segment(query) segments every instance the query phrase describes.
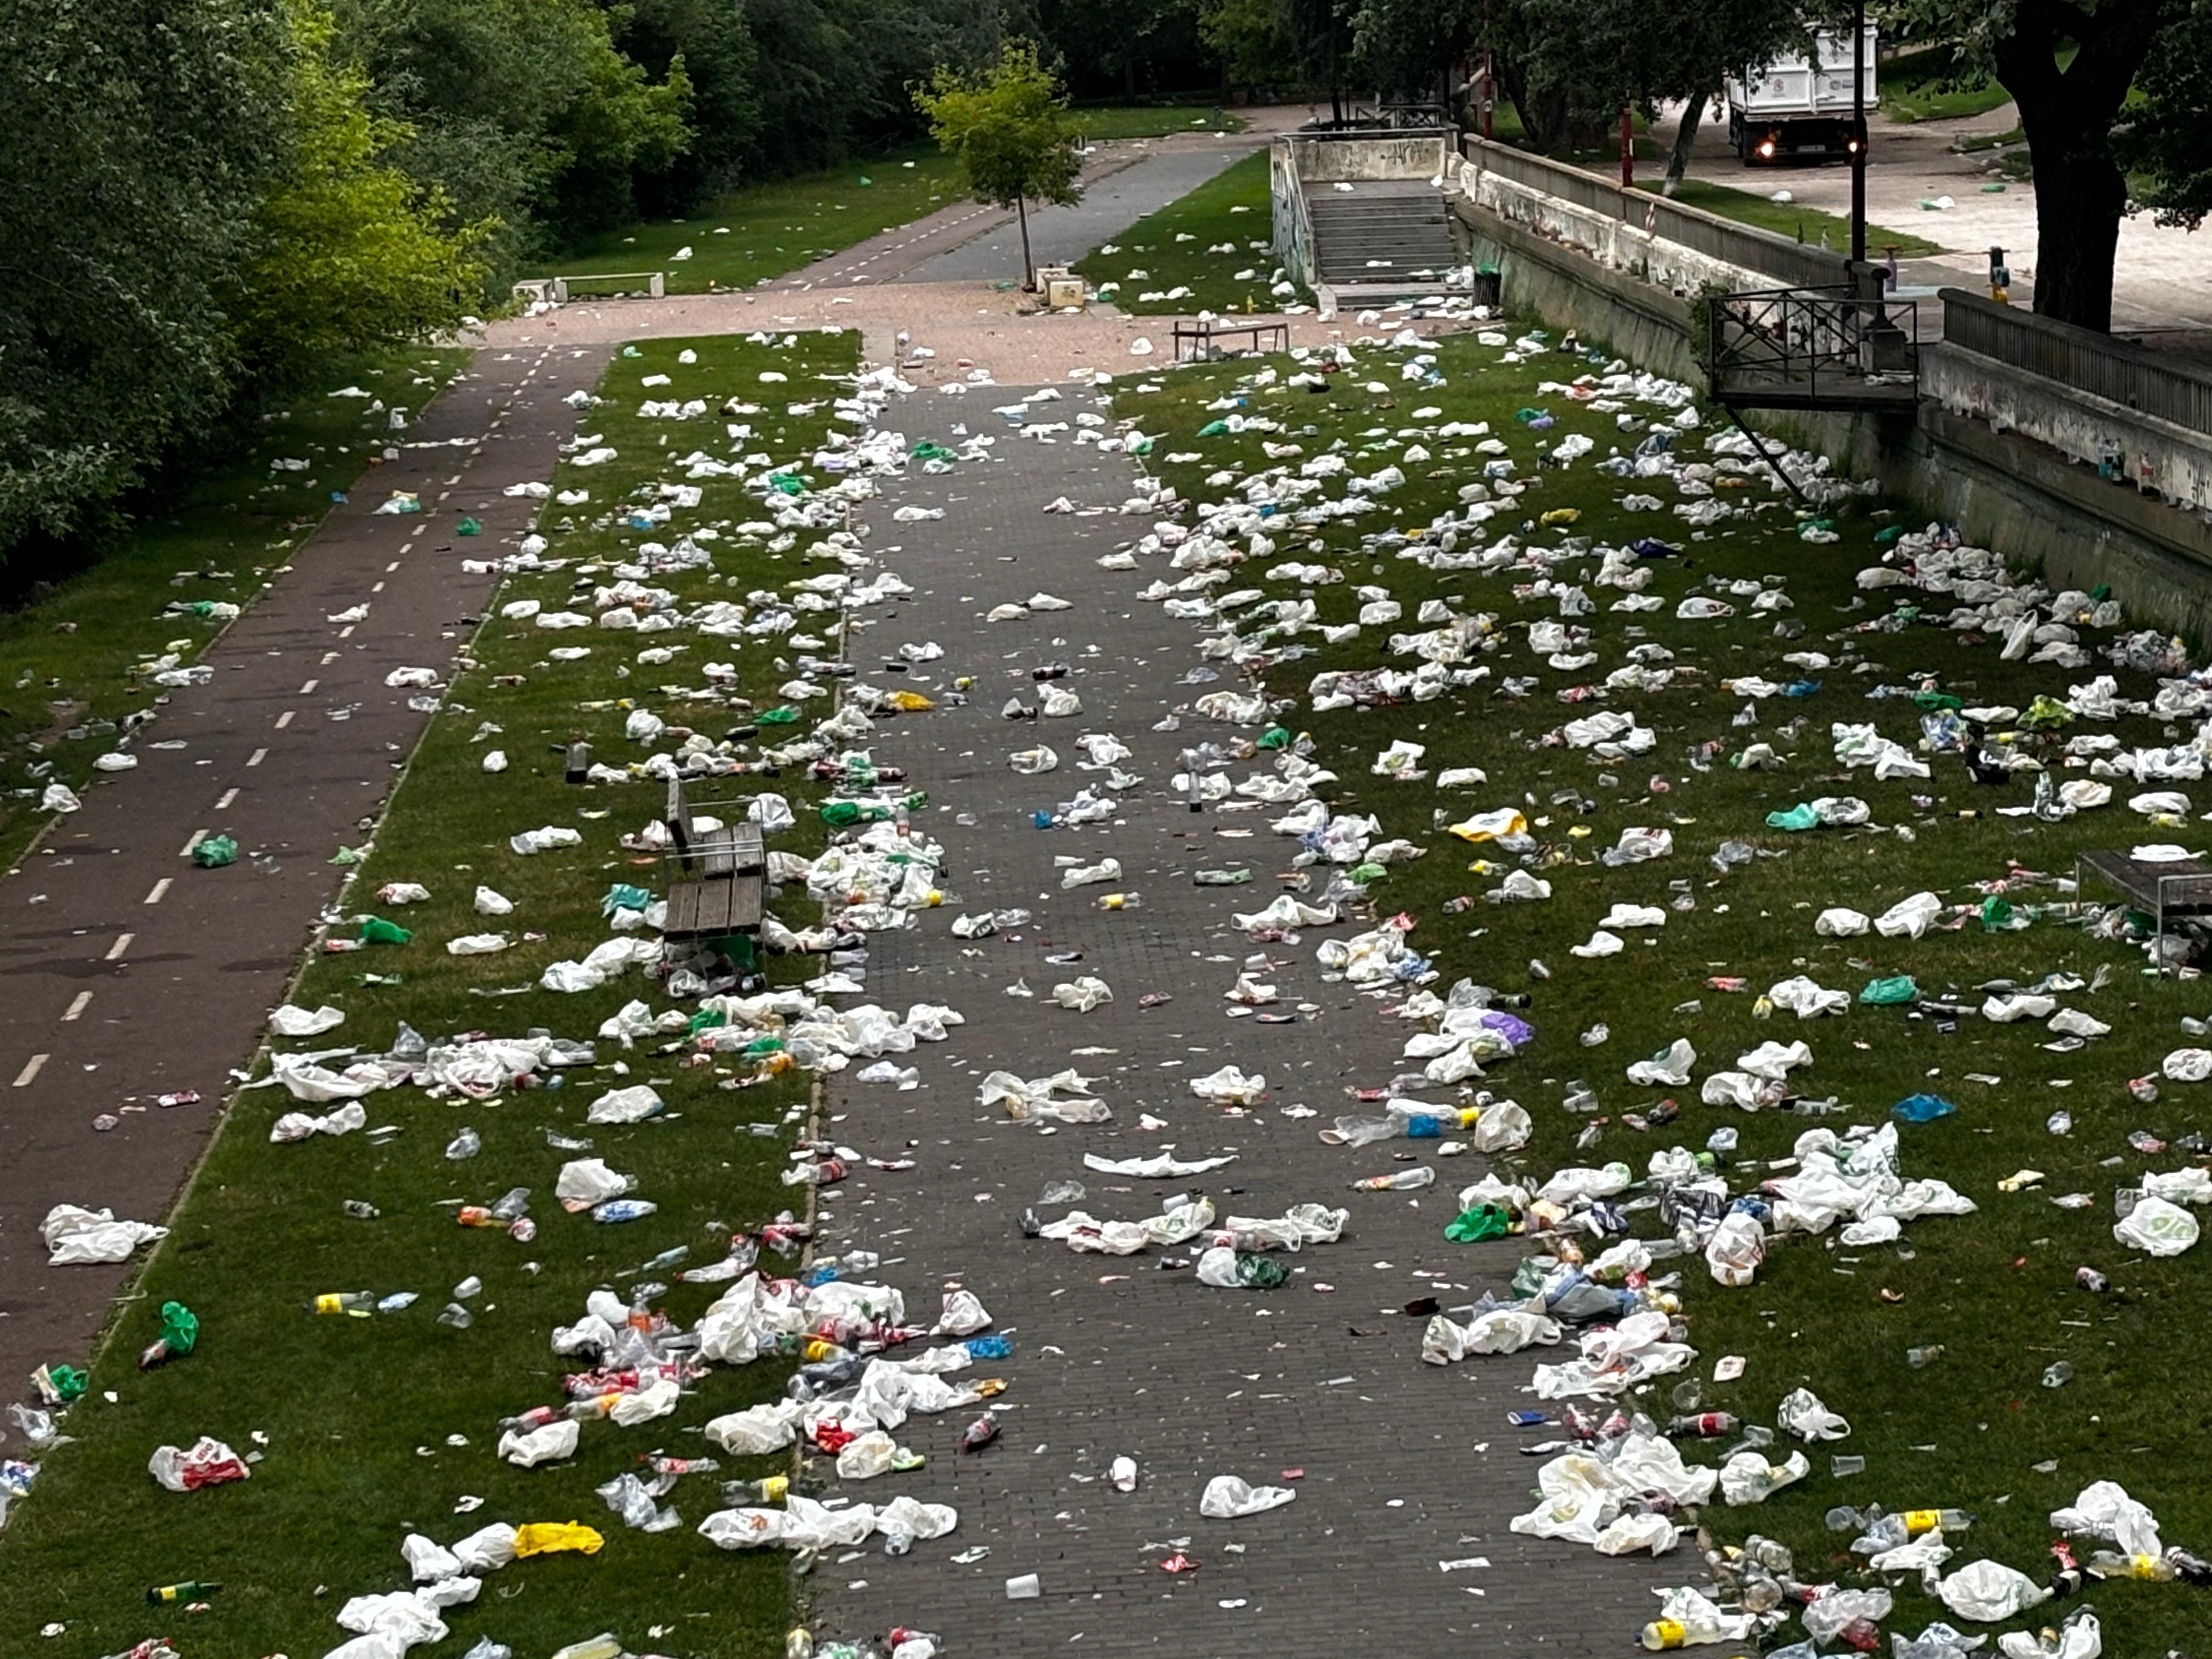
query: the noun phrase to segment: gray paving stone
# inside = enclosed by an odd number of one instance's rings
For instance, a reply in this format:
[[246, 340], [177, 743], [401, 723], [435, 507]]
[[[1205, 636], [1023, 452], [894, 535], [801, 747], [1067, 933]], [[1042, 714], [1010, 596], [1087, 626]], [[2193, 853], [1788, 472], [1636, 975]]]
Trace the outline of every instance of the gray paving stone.
[[[911, 1054], [925, 1086], [908, 1092], [832, 1079], [833, 1133], [883, 1156], [909, 1146], [921, 1167], [903, 1174], [865, 1170], [825, 1194], [823, 1249], [876, 1249], [915, 1307], [940, 1279], [975, 1290], [1015, 1344], [1014, 1358], [977, 1368], [1008, 1377], [1000, 1443], [974, 1457], [956, 1449], [963, 1416], [911, 1419], [902, 1437], [930, 1459], [921, 1473], [844, 1491], [879, 1501], [898, 1489], [959, 1508], [960, 1529], [904, 1557], [823, 1561], [807, 1586], [818, 1633], [855, 1638], [901, 1624], [941, 1632], [956, 1654], [1124, 1653], [1575, 1656], [1628, 1652], [1658, 1586], [1701, 1576], [1695, 1555], [1624, 1562], [1510, 1534], [1536, 1471], [1504, 1413], [1527, 1405], [1528, 1354], [1439, 1370], [1419, 1363], [1419, 1322], [1398, 1310], [1434, 1271], [1447, 1297], [1502, 1285], [1518, 1252], [1443, 1241], [1455, 1188], [1480, 1174], [1477, 1158], [1447, 1163], [1439, 1185], [1419, 1194], [1348, 1193], [1352, 1178], [1394, 1168], [1387, 1153], [1324, 1148], [1314, 1133], [1354, 1086], [1392, 1077], [1402, 1035], [1371, 1000], [1322, 982], [1313, 946], [1271, 946], [1286, 1004], [1310, 1000], [1317, 1012], [1291, 1027], [1225, 1018], [1222, 997], [1252, 946], [1229, 918], [1272, 898], [1287, 851], [1265, 811], [1193, 814], [1165, 788], [1182, 745], [1225, 731], [1186, 717], [1180, 733], [1151, 728], [1208, 686], [1182, 683], [1198, 659], [1195, 630], [1133, 597], [1157, 571], [1102, 572], [1092, 561], [1148, 526], [1147, 518], [1045, 515], [1054, 496], [1111, 508], [1128, 493], [1131, 464], [1084, 446], [1020, 440], [1007, 431], [989, 465], [900, 483], [869, 514], [876, 552], [919, 592], [854, 636], [852, 659], [875, 678], [901, 642], [937, 640], [947, 655], [906, 680], [940, 696], [958, 674], [977, 678], [969, 704], [885, 726], [874, 749], [932, 794], [925, 825], [946, 845], [959, 903], [874, 943], [867, 993], [888, 1006], [943, 1000], [967, 1017], [951, 1041]], [[1156, 1255], [1089, 1256], [1018, 1236], [1018, 1218], [1051, 1179], [1082, 1179], [1094, 1215], [1141, 1218], [1183, 1188], [1207, 1189], [1223, 1214], [1269, 1215], [1307, 1200], [1350, 1206], [1346, 1239], [1299, 1253], [1291, 1284], [1272, 1293], [1209, 1290]], [[1034, 1076], [1073, 1065], [1098, 1081], [1114, 1121], [1049, 1133], [983, 1111], [975, 1085], [993, 1067]], [[1113, 823], [1042, 833], [1030, 819], [1085, 782], [1073, 740], [1086, 730], [1118, 734], [1146, 781]], [[1294, 1504], [1243, 1522], [1201, 1519], [1197, 1500], [1214, 1474], [1272, 1482], [1303, 1468]], [[1187, 1158], [1233, 1151], [1238, 1162], [1191, 1182], [1141, 1182], [1084, 1171], [1082, 1153], [1136, 1157], [1172, 1146]], [[1038, 662], [1070, 661], [1082, 717], [1014, 725], [997, 712]], [[1060, 892], [1054, 857], [1114, 855], [1142, 908], [1114, 915], [1093, 909], [1097, 887]], [[1227, 1116], [1192, 1095], [1187, 1080], [1230, 1061], [1269, 1078], [1268, 1100], [1247, 1117]], [[955, 409], [924, 394], [901, 407], [909, 441], [996, 420], [971, 396]], [[966, 943], [948, 931], [953, 915], [988, 906], [1033, 908], [1035, 926]], [[1086, 971], [1106, 980], [1117, 1000], [1086, 1017], [1049, 1005], [1052, 984]], [[988, 625], [989, 607], [1045, 589], [1074, 610]], [[1062, 769], [1041, 779], [1012, 775], [1006, 754], [1042, 740], [1061, 753]], [[1194, 887], [1193, 869], [1238, 861], [1255, 870], [1250, 887]], [[1103, 1477], [1117, 1454], [1140, 1465], [1139, 1489], [1121, 1496]], [[897, 526], [890, 510], [908, 502], [946, 507], [944, 520]], [[1201, 1570], [1171, 1577], [1158, 1565], [1179, 1540]], [[1039, 1574], [1041, 1599], [1006, 1601], [1006, 1578]], [[1473, 1555], [1491, 1565], [1445, 1573], [1437, 1564]], [[981, 1544], [989, 1556], [967, 1566], [947, 1559]], [[1300, 1102], [1324, 1115], [1291, 1120], [1278, 1109]], [[1175, 1000], [1140, 1012], [1146, 991]], [[1005, 994], [1018, 975], [1036, 1000]]]

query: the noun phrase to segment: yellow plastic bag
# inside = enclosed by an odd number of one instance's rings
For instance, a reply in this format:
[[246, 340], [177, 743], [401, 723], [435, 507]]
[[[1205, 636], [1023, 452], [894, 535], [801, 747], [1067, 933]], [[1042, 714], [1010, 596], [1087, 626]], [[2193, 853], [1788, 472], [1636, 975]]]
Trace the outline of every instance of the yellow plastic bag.
[[524, 1524], [516, 1529], [514, 1549], [518, 1559], [544, 1553], [568, 1552], [597, 1554], [604, 1546], [603, 1535], [593, 1528], [572, 1522]]
[[1516, 809], [1505, 808], [1476, 814], [1462, 823], [1449, 826], [1449, 833], [1467, 842], [1477, 843], [1507, 836], [1524, 835], [1528, 828], [1525, 817]]

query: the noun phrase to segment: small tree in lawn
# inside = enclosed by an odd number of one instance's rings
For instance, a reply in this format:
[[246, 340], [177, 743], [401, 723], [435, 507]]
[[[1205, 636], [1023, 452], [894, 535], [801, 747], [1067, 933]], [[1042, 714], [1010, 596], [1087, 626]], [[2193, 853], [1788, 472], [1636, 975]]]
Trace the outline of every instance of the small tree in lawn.
[[939, 66], [927, 86], [914, 88], [913, 98], [943, 149], [958, 158], [975, 199], [1001, 208], [1013, 207], [1021, 224], [1024, 289], [1034, 288], [1034, 270], [1026, 220], [1026, 200], [1067, 206], [1079, 199], [1079, 136], [1066, 117], [1066, 104], [1053, 73], [1040, 62], [1036, 45], [1019, 40], [1006, 42], [996, 64], [970, 75]]

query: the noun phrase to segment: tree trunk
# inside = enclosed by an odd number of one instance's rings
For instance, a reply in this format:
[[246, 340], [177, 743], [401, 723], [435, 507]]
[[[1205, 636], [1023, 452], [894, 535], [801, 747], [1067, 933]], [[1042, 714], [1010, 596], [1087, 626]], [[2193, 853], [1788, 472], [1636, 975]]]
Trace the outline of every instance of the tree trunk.
[[2124, 179], [2107, 154], [2075, 151], [2054, 161], [2046, 159], [2031, 140], [2038, 218], [2036, 265], [2033, 275], [2033, 309], [2037, 314], [2102, 332], [2111, 329], [2118, 234], [2127, 196]]
[[1023, 292], [1033, 292], [1036, 287], [1026, 217], [1025, 200], [1018, 196], [1017, 207], [1023, 253], [1024, 272]]
[[[2035, 173], [2039, 232], [2033, 304], [2037, 313], [2100, 332], [2110, 330], [2118, 225], [2126, 206], [2126, 183], [2111, 153], [2110, 136], [2138, 69], [2173, 8], [2171, 0], [2116, 0], [2088, 14], [2055, 0], [2019, 0], [2014, 28], [1992, 48], [1996, 78], [2015, 98]], [[2079, 49], [2063, 71], [2055, 60], [2059, 46], [2071, 40]]]
[[1662, 194], [1670, 198], [1675, 195], [1686, 174], [1696, 137], [1711, 96], [1710, 93], [1701, 92], [1692, 95], [1685, 104], [1662, 182]]

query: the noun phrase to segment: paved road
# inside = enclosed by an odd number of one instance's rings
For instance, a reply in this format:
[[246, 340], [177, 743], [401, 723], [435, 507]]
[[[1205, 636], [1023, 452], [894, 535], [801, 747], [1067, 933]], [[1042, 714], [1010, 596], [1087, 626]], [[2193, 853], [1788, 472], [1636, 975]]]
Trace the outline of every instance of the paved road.
[[[1032, 256], [1036, 264], [1073, 264], [1095, 247], [1123, 234], [1142, 216], [1180, 198], [1268, 142], [1264, 134], [1247, 133], [1202, 140], [1164, 142], [1141, 160], [1097, 181], [1073, 207], [1034, 209], [1028, 216]], [[903, 271], [897, 281], [919, 283], [987, 279], [1020, 281], [1022, 274], [1019, 226], [1009, 222]]]
[[[1979, 116], [1900, 125], [1877, 112], [1869, 117], [1868, 215], [1870, 222], [1921, 236], [1953, 252], [1929, 259], [1907, 262], [1907, 283], [1961, 286], [1979, 293], [1985, 286], [1988, 248], [2002, 246], [2016, 280], [2012, 293], [2015, 305], [2031, 304], [2038, 239], [2037, 198], [2033, 184], [2008, 183], [2002, 191], [1984, 193], [1984, 184], [2004, 181], [1991, 168], [1995, 152], [1955, 153], [1951, 146], [1964, 134], [2008, 132], [2019, 125], [2017, 106], [2009, 104]], [[2114, 294], [2115, 326], [2135, 331], [2212, 328], [2212, 248], [2202, 234], [2158, 224], [2142, 213], [2122, 221]], [[1800, 204], [1849, 217], [1850, 169], [1835, 163], [1747, 168], [1729, 148], [1724, 113], [1699, 128], [1690, 175], [1765, 196], [1786, 188]], [[1663, 144], [1672, 143], [1675, 112], [1668, 111], [1656, 132]], [[1948, 196], [1955, 204], [1946, 211], [1924, 210], [1919, 203]]]
[[[949, 1042], [905, 1055], [926, 1086], [908, 1092], [833, 1079], [834, 1133], [864, 1152], [918, 1159], [909, 1173], [868, 1171], [824, 1191], [825, 1249], [874, 1249], [909, 1296], [956, 1277], [978, 1294], [1016, 1344], [1014, 1358], [981, 1367], [1009, 1377], [1000, 1443], [977, 1457], [956, 1450], [966, 1416], [913, 1419], [902, 1436], [930, 1460], [921, 1473], [836, 1490], [880, 1503], [896, 1489], [959, 1509], [959, 1531], [907, 1557], [824, 1560], [810, 1580], [821, 1634], [853, 1638], [899, 1623], [941, 1632], [959, 1652], [1222, 1655], [1613, 1655], [1655, 1607], [1649, 1587], [1700, 1575], [1694, 1554], [1632, 1563], [1510, 1534], [1534, 1476], [1504, 1413], [1522, 1406], [1533, 1355], [1427, 1369], [1405, 1302], [1432, 1291], [1453, 1302], [1504, 1284], [1518, 1252], [1443, 1241], [1455, 1188], [1480, 1173], [1476, 1158], [1450, 1160], [1426, 1194], [1352, 1194], [1352, 1177], [1400, 1168], [1385, 1151], [1358, 1154], [1321, 1146], [1315, 1129], [1348, 1105], [1345, 1090], [1393, 1077], [1402, 1036], [1370, 1000], [1322, 981], [1314, 936], [1272, 949], [1285, 1006], [1314, 1005], [1294, 1026], [1225, 1018], [1224, 996], [1253, 946], [1228, 918], [1271, 899], [1291, 847], [1267, 830], [1271, 811], [1191, 812], [1166, 789], [1182, 745], [1225, 729], [1152, 730], [1168, 711], [1212, 686], [1188, 684], [1199, 634], [1133, 597], [1161, 568], [1109, 574], [1091, 562], [1146, 526], [1148, 518], [1046, 516], [1048, 501], [1118, 506], [1131, 475], [1123, 458], [1003, 434], [993, 465], [903, 482], [871, 507], [877, 553], [920, 591], [851, 647], [864, 674], [908, 642], [936, 640], [947, 654], [915, 678], [934, 692], [975, 674], [969, 705], [888, 726], [872, 747], [931, 793], [927, 830], [947, 844], [959, 910], [1027, 906], [1035, 925], [972, 943], [951, 936], [951, 909], [926, 914], [916, 932], [876, 937], [866, 991], [888, 1006], [943, 1000], [966, 1015]], [[1273, 1215], [1300, 1201], [1351, 1206], [1347, 1238], [1300, 1253], [1296, 1278], [1273, 1293], [1208, 1289], [1157, 1256], [1085, 1256], [1018, 1235], [1017, 1219], [1049, 1181], [1082, 1180], [1094, 1215], [1139, 1219], [1182, 1190], [1206, 1189], [1226, 1214]], [[976, 1082], [994, 1067], [1035, 1077], [1071, 1066], [1097, 1079], [1114, 1122], [1046, 1133], [978, 1107]], [[1113, 731], [1146, 781], [1109, 824], [1040, 833], [1030, 819], [1097, 778], [1075, 769], [1080, 733]], [[1290, 1506], [1242, 1523], [1200, 1518], [1198, 1497], [1215, 1474], [1268, 1483], [1302, 1468]], [[1082, 1155], [1146, 1156], [1170, 1148], [1187, 1159], [1235, 1152], [1239, 1161], [1213, 1176], [1155, 1182], [1085, 1172]], [[1034, 701], [1033, 664], [1069, 661], [1082, 717], [1013, 725], [997, 712], [1011, 695]], [[1194, 1098], [1187, 1080], [1231, 1061], [1269, 1078], [1269, 1099], [1249, 1117], [1231, 1117]], [[1054, 860], [1118, 857], [1141, 908], [1101, 915], [1093, 886], [1062, 893]], [[982, 412], [921, 395], [894, 414], [911, 442]], [[1054, 984], [1085, 972], [1106, 980], [1116, 1000], [1085, 1016], [1050, 1005]], [[1043, 589], [1076, 608], [989, 625], [984, 611]], [[1007, 753], [1042, 740], [1064, 759], [1042, 778], [1013, 775]], [[1248, 866], [1251, 886], [1195, 887], [1193, 870]], [[1117, 1455], [1137, 1459], [1141, 1484], [1125, 1497], [1103, 1480]], [[944, 520], [894, 526], [890, 512], [906, 503], [945, 507]], [[1005, 1580], [1034, 1571], [1042, 1597], [1007, 1601]], [[1171, 1544], [1200, 1565], [1187, 1577], [1161, 1571]], [[1048, 416], [1071, 421], [1087, 397], [1072, 390]], [[1175, 1000], [1141, 1012], [1146, 992]]]
[[[491, 347], [425, 412], [396, 462], [371, 470], [259, 601], [207, 653], [213, 683], [175, 692], [137, 744], [138, 768], [95, 787], [0, 889], [0, 1156], [9, 1175], [0, 1197], [0, 1378], [20, 1379], [43, 1360], [82, 1363], [127, 1268], [48, 1266], [36, 1229], [51, 1206], [66, 1201], [160, 1221], [214, 1124], [229, 1068], [246, 1063], [343, 872], [327, 861], [379, 813], [427, 720], [385, 677], [404, 665], [445, 669], [494, 579], [462, 571], [462, 560], [507, 551], [527, 529], [537, 503], [501, 493], [508, 483], [547, 479], [577, 417], [562, 398], [597, 381], [609, 349], [553, 342], [529, 348]], [[190, 845], [210, 832], [234, 836], [243, 856], [228, 869], [201, 871], [187, 857]], [[372, 509], [396, 489], [420, 495], [420, 515], [377, 515]], [[162, 1109], [155, 1095], [197, 1090], [199, 1103]], [[368, 617], [350, 626], [327, 618], [365, 603]], [[464, 513], [482, 522], [480, 538], [454, 533]], [[100, 1114], [121, 1116], [112, 1133], [93, 1129]]]

